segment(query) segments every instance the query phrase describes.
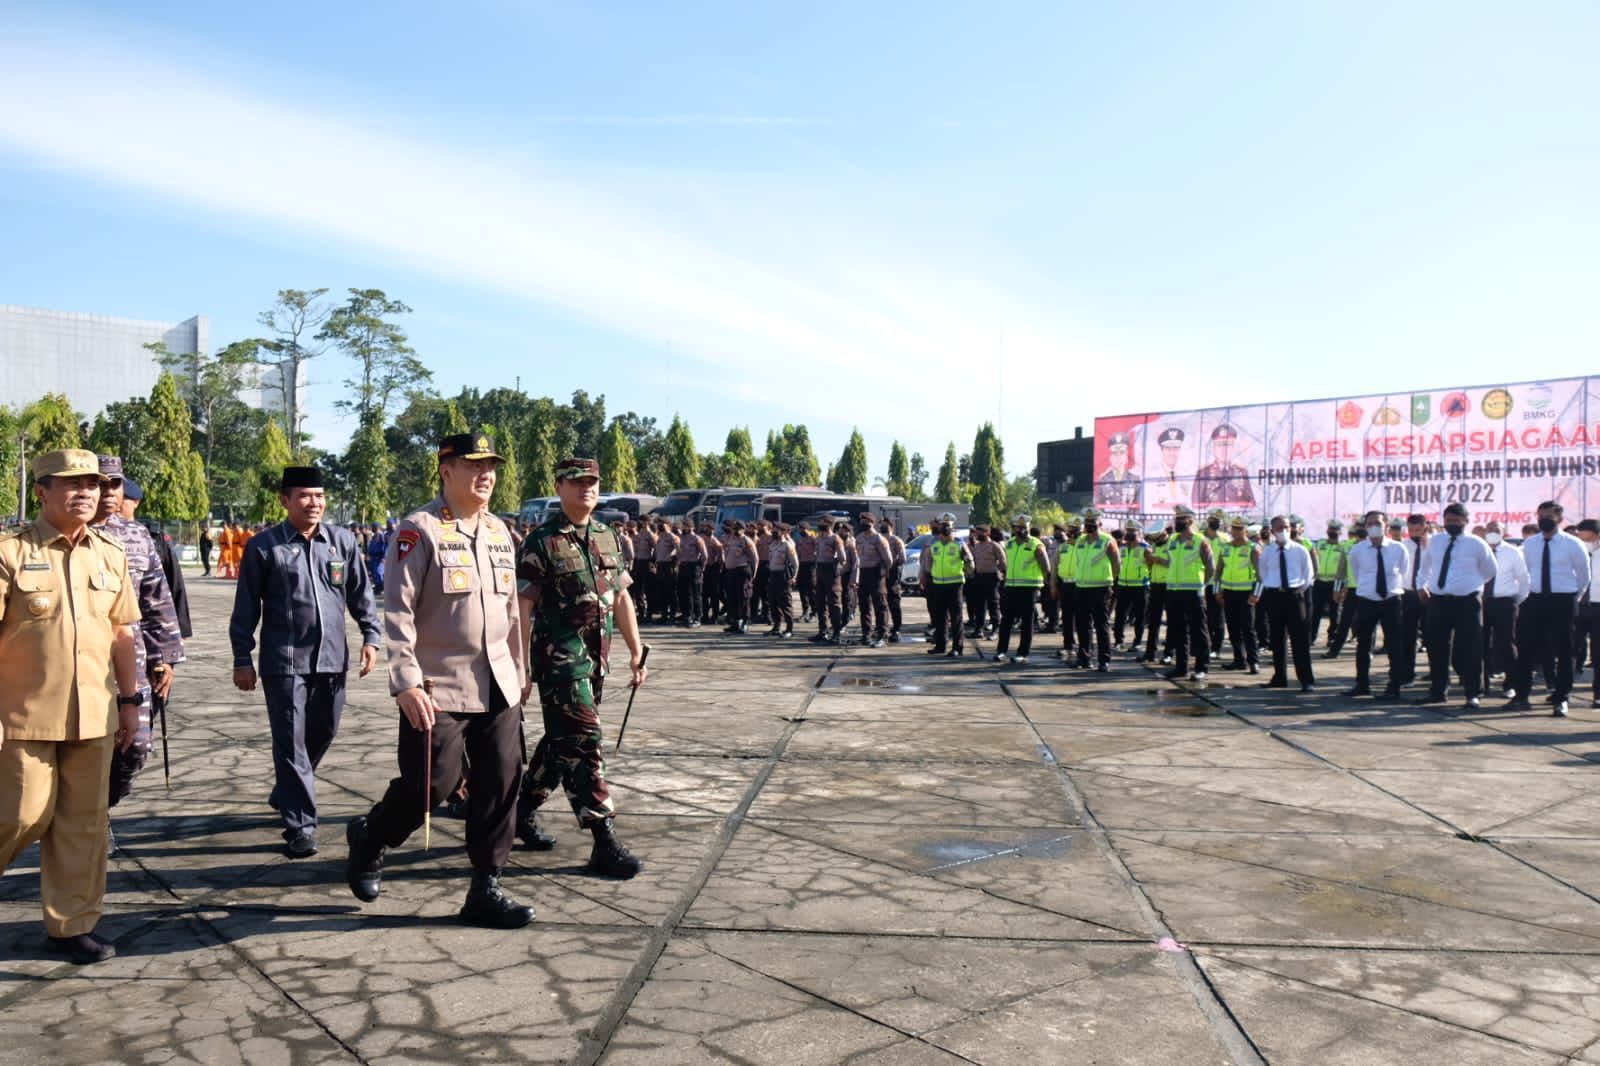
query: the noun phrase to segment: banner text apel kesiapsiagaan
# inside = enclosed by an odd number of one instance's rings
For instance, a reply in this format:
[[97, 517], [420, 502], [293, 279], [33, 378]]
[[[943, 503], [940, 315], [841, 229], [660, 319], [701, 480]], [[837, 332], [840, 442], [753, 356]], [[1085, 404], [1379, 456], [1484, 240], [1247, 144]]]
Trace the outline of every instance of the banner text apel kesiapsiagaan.
[[1329, 517], [1351, 522], [1372, 508], [1392, 516], [1420, 513], [1435, 521], [1449, 502], [1464, 502], [1475, 524], [1497, 519], [1520, 529], [1544, 499], [1562, 502], [1568, 522], [1600, 513], [1600, 376], [1177, 412], [1133, 414], [1096, 419], [1093, 500], [1105, 512], [1154, 520], [1169, 518], [1176, 504], [1260, 518], [1278, 514], [1300, 514], [1318, 531]]

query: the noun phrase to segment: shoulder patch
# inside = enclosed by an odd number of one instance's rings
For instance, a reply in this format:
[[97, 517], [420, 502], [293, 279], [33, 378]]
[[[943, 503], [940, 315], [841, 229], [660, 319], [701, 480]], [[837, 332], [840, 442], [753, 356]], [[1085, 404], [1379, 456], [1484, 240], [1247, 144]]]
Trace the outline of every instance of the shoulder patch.
[[126, 546], [122, 540], [107, 533], [100, 529], [89, 528], [89, 532], [103, 543], [114, 547], [120, 552], [126, 554]]
[[420, 541], [420, 533], [412, 529], [402, 529], [395, 535], [397, 558], [404, 559], [409, 553]]

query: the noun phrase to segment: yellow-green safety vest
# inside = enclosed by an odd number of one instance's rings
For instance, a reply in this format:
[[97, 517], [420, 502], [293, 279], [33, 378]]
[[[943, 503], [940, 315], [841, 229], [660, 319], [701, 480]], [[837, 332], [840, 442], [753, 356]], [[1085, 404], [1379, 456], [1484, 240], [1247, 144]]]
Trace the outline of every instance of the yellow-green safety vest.
[[1079, 588], [1102, 588], [1110, 586], [1113, 578], [1111, 562], [1107, 551], [1113, 540], [1108, 534], [1102, 533], [1093, 538], [1085, 533], [1075, 546], [1077, 582]]
[[[1209, 529], [1205, 533], [1199, 534], [1210, 544], [1214, 563], [1219, 559], [1221, 547], [1230, 541], [1219, 533], [1213, 536]], [[1216, 585], [1217, 576], [1214, 571], [1211, 584]]]
[[1044, 584], [1044, 572], [1036, 556], [1042, 542], [1029, 536], [1025, 538], [1014, 538], [1006, 543], [1006, 568], [1005, 585], [1009, 588], [1042, 588]]
[[1149, 574], [1152, 584], [1166, 585], [1168, 580], [1169, 561], [1168, 544], [1164, 543], [1150, 548], [1153, 559], [1150, 565]]
[[947, 543], [939, 540], [932, 541], [927, 550], [931, 553], [930, 574], [931, 581], [936, 584], [959, 584], [964, 582], [965, 574], [961, 544], [953, 539]]
[[1144, 558], [1145, 545], [1137, 542], [1133, 544], [1123, 543], [1121, 550], [1121, 564], [1116, 583], [1121, 587], [1143, 587], [1148, 583], [1149, 571]]
[[1202, 538], [1196, 537], [1186, 544], [1177, 539], [1169, 540], [1167, 545], [1169, 558], [1168, 587], [1170, 591], [1188, 591], [1201, 590], [1205, 584], [1205, 567], [1202, 555]]
[[1056, 574], [1059, 581], [1066, 584], [1074, 584], [1076, 580], [1077, 567], [1076, 552], [1076, 539], [1061, 542], [1058, 546], [1056, 566]]
[[1244, 544], [1225, 543], [1221, 548], [1220, 575], [1220, 585], [1223, 590], [1244, 591], [1252, 591], [1256, 582], [1255, 568], [1251, 561], [1251, 556], [1256, 546], [1247, 540]]
[[1318, 553], [1318, 562], [1317, 581], [1332, 582], [1337, 579], [1342, 561], [1349, 550], [1349, 541], [1340, 541], [1318, 540], [1314, 542]]

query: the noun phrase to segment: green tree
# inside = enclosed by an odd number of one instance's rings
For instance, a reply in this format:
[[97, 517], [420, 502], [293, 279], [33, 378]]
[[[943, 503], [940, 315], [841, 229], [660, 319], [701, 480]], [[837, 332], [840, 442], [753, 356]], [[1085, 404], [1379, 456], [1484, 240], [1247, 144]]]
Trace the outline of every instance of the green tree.
[[859, 494], [865, 491], [867, 476], [867, 458], [864, 440], [857, 429], [853, 429], [838, 463], [830, 469], [830, 479], [827, 486], [830, 491], [852, 494]]
[[542, 397], [535, 401], [522, 435], [521, 455], [523, 460], [522, 489], [524, 499], [555, 495], [554, 466], [563, 457], [560, 451], [560, 421], [562, 416], [553, 400]]
[[907, 501], [919, 503], [927, 501], [926, 484], [929, 474], [923, 457], [920, 452], [911, 455], [907, 479], [908, 491], [906, 495]]
[[7, 407], [0, 406], [0, 516], [17, 515], [20, 503], [19, 488], [22, 483], [19, 442], [20, 424], [18, 416]]
[[885, 483], [888, 493], [910, 499], [912, 493], [909, 478], [909, 459], [903, 446], [897, 440], [892, 443]]
[[598, 396], [591, 401], [586, 391], [576, 390], [565, 412], [572, 439], [569, 453], [584, 457], [594, 457], [598, 455], [602, 438], [607, 426], [604, 395]]
[[521, 480], [514, 438], [501, 432], [495, 425], [487, 425], [485, 430], [493, 436], [498, 451], [505, 459], [498, 470], [496, 484], [490, 502], [490, 510], [502, 514], [519, 512], [521, 504]]
[[1036, 483], [1032, 475], [1016, 478], [1006, 482], [1005, 504], [1004, 509], [1008, 516], [1020, 513], [1031, 513], [1035, 510], [1036, 496]]
[[380, 521], [387, 517], [389, 510], [389, 491], [388, 478], [391, 458], [386, 443], [381, 422], [374, 411], [365, 418], [350, 442], [345, 455], [345, 463], [349, 479], [350, 500], [355, 518], [361, 522]]
[[938, 472], [934, 492], [935, 501], [945, 503], [960, 502], [960, 483], [958, 479], [958, 460], [953, 442], [948, 445], [943, 462]]
[[807, 485], [823, 484], [820, 466], [814, 452], [807, 427], [803, 425], [786, 425], [780, 432], [769, 433], [767, 451], [763, 464], [763, 479], [774, 484]]
[[598, 457], [602, 478], [602, 484], [609, 492], [637, 492], [638, 480], [634, 450], [620, 420], [614, 419], [601, 440]]
[[263, 386], [279, 394], [286, 424], [286, 437], [291, 456], [301, 453], [300, 427], [303, 416], [302, 378], [305, 364], [324, 353], [327, 347], [315, 338], [329, 316], [329, 309], [322, 299], [329, 290], [321, 288], [310, 290], [279, 289], [275, 305], [258, 315], [257, 322], [271, 330], [271, 335], [257, 350], [258, 363], [264, 368]]
[[48, 451], [82, 447], [81, 420], [64, 394], [49, 393], [23, 408], [20, 417], [21, 431], [26, 438], [29, 456]]
[[356, 374], [345, 382], [351, 394], [334, 405], [380, 427], [386, 422], [393, 401], [431, 380], [431, 371], [417, 358], [405, 332], [394, 319], [412, 310], [403, 302], [389, 298], [381, 289], [350, 289], [347, 302], [329, 314], [316, 339], [334, 344], [355, 362]]
[[119, 456], [122, 460], [125, 474], [142, 482], [149, 482], [157, 461], [156, 445], [153, 438], [149, 401], [139, 397], [123, 402], [110, 402], [96, 417], [84, 446], [98, 454]]
[[[985, 422], [977, 431], [971, 456], [971, 468], [965, 480], [979, 486], [991, 483], [991, 475], [989, 466], [991, 462], [1000, 467], [1001, 471], [1000, 478], [1004, 481], [1004, 457], [1003, 446], [996, 434], [992, 423]], [[992, 443], [992, 448], [985, 447]]]
[[712, 483], [733, 487], [754, 487], [758, 482], [760, 466], [754, 455], [752, 438], [747, 427], [734, 427], [728, 432], [722, 456], [723, 479]]
[[693, 488], [699, 485], [699, 457], [695, 450], [693, 438], [688, 426], [679, 416], [675, 415], [666, 435], [667, 454], [666, 459], [666, 469], [667, 477], [673, 488]]
[[149, 517], [167, 520], [196, 520], [203, 517], [209, 502], [206, 498], [196, 499], [191, 460], [193, 429], [189, 408], [180, 395], [177, 380], [170, 371], [163, 371], [152, 390], [148, 403], [147, 443], [150, 449], [152, 465], [143, 475], [143, 486], [146, 492], [144, 510]]
[[292, 464], [293, 459], [286, 433], [276, 418], [268, 418], [264, 426], [258, 450], [259, 460], [255, 471], [253, 495], [249, 510], [249, 519], [259, 522], [275, 522], [286, 517], [278, 495], [283, 468]]
[[243, 390], [259, 387], [261, 374], [260, 359], [265, 340], [254, 338], [229, 344], [213, 356], [202, 353], [173, 353], [161, 342], [146, 344], [160, 365], [178, 378], [181, 393], [189, 405], [194, 434], [194, 446], [201, 455], [208, 485], [225, 481], [225, 473], [214, 471], [222, 435], [235, 423], [246, 406], [238, 397]]
[[[630, 411], [616, 417], [612, 422], [620, 428], [632, 449], [635, 477], [633, 491], [648, 493], [660, 496], [670, 491], [666, 469], [666, 443], [664, 435], [658, 428], [654, 418], [640, 416]], [[606, 467], [602, 465], [603, 484], [611, 484], [610, 476]]]
[[1007, 486], [998, 460], [995, 454], [996, 445], [992, 439], [983, 439], [974, 461], [974, 467], [987, 471], [987, 479], [977, 484], [978, 489], [973, 502], [971, 522], [1004, 525], [1010, 520], [1006, 511], [1007, 501]]

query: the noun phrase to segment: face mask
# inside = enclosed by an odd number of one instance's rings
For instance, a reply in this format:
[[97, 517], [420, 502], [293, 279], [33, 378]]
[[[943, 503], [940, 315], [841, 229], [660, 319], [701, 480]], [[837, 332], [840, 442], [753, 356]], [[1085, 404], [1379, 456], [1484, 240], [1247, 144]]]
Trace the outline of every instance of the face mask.
[[1542, 533], [1548, 534], [1553, 532], [1557, 529], [1558, 523], [1553, 517], [1547, 516], [1541, 516], [1538, 520], [1538, 527]]
[[1281, 545], [1289, 542], [1289, 532], [1285, 530], [1274, 531], [1273, 536], [1277, 543]]
[[1215, 519], [1210, 519], [1207, 524], [1209, 530], [1215, 531], [1220, 529], [1220, 521]]
[[1381, 539], [1383, 535], [1383, 526], [1374, 525], [1367, 527], [1367, 534], [1370, 539]]
[[1498, 546], [1502, 541], [1502, 534], [1499, 532], [1487, 532], [1484, 539], [1492, 546]]
[[1187, 520], [1179, 520], [1174, 523], [1175, 530], [1180, 533], [1186, 532], [1191, 528], [1191, 523]]
[[1085, 532], [1089, 535], [1095, 535], [1099, 529], [1096, 523], [1086, 523], [1084, 527]]
[[1465, 530], [1465, 524], [1446, 524], [1445, 529], [1446, 533], [1451, 537], [1456, 537], [1461, 535]]

